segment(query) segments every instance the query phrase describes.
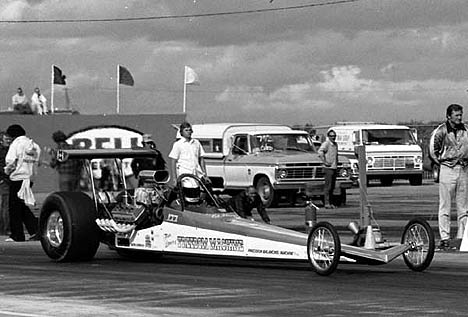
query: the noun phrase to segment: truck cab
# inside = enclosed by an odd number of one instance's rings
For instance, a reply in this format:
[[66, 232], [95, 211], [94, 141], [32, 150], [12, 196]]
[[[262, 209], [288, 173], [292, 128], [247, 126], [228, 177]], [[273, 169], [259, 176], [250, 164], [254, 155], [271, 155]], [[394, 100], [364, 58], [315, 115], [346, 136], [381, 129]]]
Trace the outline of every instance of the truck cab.
[[[294, 203], [296, 199], [296, 195], [304, 191], [306, 184], [312, 189], [315, 196], [323, 197], [324, 189], [324, 173], [321, 161], [311, 138], [306, 131], [294, 130], [288, 126], [271, 124], [231, 123], [224, 123], [220, 124], [198, 124], [192, 125], [193, 131], [192, 137], [199, 140], [205, 151], [205, 160], [208, 176], [213, 183], [213, 187], [226, 193], [233, 194], [251, 185], [255, 186], [261, 198], [266, 206], [275, 206], [282, 199], [286, 198], [289, 202]], [[346, 202], [346, 190], [352, 186], [350, 178], [350, 162], [346, 157], [340, 156], [334, 199], [337, 206]]]

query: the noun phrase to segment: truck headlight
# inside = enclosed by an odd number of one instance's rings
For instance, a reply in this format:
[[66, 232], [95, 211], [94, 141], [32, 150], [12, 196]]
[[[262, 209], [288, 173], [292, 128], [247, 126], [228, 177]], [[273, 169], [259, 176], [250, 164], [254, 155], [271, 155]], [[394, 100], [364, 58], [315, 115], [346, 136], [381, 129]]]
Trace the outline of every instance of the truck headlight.
[[341, 168], [338, 172], [338, 176], [340, 177], [347, 178], [350, 176], [349, 169], [347, 168]]
[[415, 157], [415, 163], [418, 164], [422, 163], [422, 156], [419, 156]]
[[288, 174], [287, 171], [288, 170], [283, 169], [279, 169], [281, 170], [278, 170], [277, 174], [277, 178], [282, 179], [286, 178]]
[[369, 166], [373, 166], [374, 160], [374, 158], [372, 157], [368, 157], [367, 160], [367, 165]]

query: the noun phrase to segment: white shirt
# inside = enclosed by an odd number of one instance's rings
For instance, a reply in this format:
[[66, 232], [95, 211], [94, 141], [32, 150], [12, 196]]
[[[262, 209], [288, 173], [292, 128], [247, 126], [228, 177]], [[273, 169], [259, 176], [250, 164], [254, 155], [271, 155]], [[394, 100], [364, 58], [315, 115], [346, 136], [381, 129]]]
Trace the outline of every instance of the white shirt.
[[34, 93], [31, 98], [31, 105], [32, 111], [41, 115], [47, 113], [47, 100], [45, 96], [41, 94], [39, 95], [36, 93]]
[[181, 138], [173, 144], [173, 148], [169, 154], [169, 158], [176, 160], [176, 166], [177, 176], [186, 173], [192, 174], [201, 177], [205, 175], [199, 163], [199, 158], [204, 157], [205, 153], [199, 141], [195, 139], [188, 140], [185, 138]]
[[28, 99], [27, 99], [26, 95], [19, 95], [17, 92], [12, 98], [12, 105], [14, 106], [19, 104], [23, 105], [28, 103]]
[[12, 181], [16, 181], [28, 179], [35, 174], [35, 166], [38, 162], [41, 151], [40, 148], [33, 140], [26, 136], [19, 136], [12, 142], [6, 155], [5, 160], [6, 165], [5, 170], [14, 168], [13, 172], [10, 174], [10, 178]]

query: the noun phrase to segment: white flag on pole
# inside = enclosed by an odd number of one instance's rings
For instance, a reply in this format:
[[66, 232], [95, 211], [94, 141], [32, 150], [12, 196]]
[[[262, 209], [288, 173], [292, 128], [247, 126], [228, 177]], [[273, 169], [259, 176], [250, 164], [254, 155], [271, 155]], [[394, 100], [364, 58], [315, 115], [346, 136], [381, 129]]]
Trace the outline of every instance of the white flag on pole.
[[198, 85], [200, 84], [198, 76], [194, 70], [188, 66], [185, 66], [185, 84], [188, 85]]

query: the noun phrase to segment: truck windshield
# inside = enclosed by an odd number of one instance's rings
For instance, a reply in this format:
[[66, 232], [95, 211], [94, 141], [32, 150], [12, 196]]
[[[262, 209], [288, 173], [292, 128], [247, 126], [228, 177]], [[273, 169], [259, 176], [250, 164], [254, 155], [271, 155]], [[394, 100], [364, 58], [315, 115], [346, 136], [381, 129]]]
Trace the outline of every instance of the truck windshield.
[[258, 151], [262, 152], [267, 151], [289, 151], [312, 152], [317, 152], [310, 137], [308, 134], [260, 134], [258, 135], [252, 136], [251, 140], [252, 146], [253, 151]]
[[371, 129], [367, 130], [363, 130], [363, 143], [366, 144], [392, 145], [405, 145], [416, 144], [416, 140], [410, 130], [402, 129]]

